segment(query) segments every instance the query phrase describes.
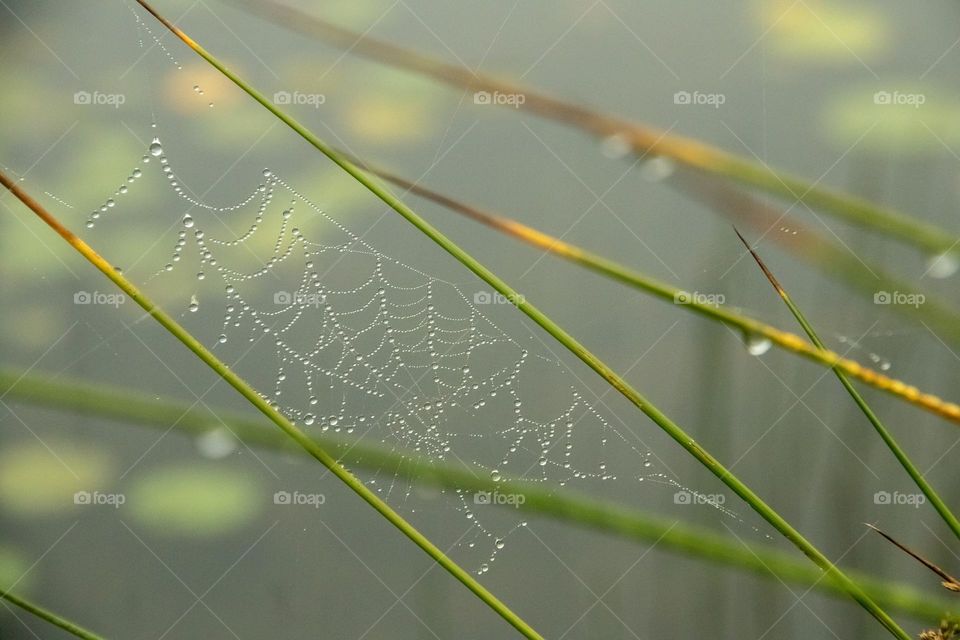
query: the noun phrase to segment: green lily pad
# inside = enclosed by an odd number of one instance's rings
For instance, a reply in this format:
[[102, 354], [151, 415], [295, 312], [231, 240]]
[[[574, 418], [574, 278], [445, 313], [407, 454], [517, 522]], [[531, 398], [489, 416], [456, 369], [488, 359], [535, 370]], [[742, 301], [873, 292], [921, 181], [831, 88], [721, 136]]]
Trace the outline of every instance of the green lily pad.
[[176, 466], [154, 470], [138, 479], [127, 493], [130, 517], [139, 524], [158, 533], [174, 536], [195, 537], [215, 537], [238, 529], [250, 523], [259, 514], [262, 498], [258, 484], [248, 476], [239, 472], [213, 466], [189, 467]]
[[48, 448], [39, 442], [31, 440], [7, 447], [0, 454], [0, 509], [23, 516], [41, 516], [74, 509], [74, 494], [79, 491], [94, 491], [101, 487], [111, 475], [113, 464], [106, 452], [70, 442], [47, 440]]

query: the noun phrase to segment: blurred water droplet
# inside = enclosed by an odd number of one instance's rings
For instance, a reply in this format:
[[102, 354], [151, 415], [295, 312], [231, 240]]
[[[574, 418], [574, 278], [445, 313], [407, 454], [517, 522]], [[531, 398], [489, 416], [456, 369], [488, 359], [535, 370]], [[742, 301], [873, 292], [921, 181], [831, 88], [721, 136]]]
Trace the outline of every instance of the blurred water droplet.
[[194, 226], [194, 219], [188, 214], [189, 215], [184, 215], [182, 219], [182, 223], [185, 227], [189, 228]]
[[194, 293], [191, 297], [188, 309], [191, 313], [198, 311], [199, 307], [199, 303], [196, 295]]
[[927, 262], [927, 272], [931, 277], [939, 279], [947, 278], [955, 274], [960, 268], [960, 260], [954, 253], [944, 253], [930, 258]]
[[645, 161], [641, 166], [640, 171], [641, 177], [650, 182], [658, 182], [668, 178], [675, 172], [675, 165], [673, 161], [667, 158], [657, 156]]
[[606, 137], [601, 142], [601, 153], [606, 157], [612, 159], [620, 159], [628, 155], [631, 151], [631, 146], [628, 137], [620, 132]]
[[196, 438], [195, 443], [196, 449], [202, 456], [212, 459], [219, 459], [227, 456], [236, 451], [238, 444], [237, 440], [229, 430], [223, 427], [219, 427], [206, 432]]
[[769, 351], [772, 346], [772, 342], [767, 337], [756, 335], [747, 335], [744, 341], [747, 350], [750, 355], [759, 356], [764, 354]]
[[163, 154], [163, 149], [161, 144], [159, 138], [155, 138], [149, 147], [149, 152], [151, 156], [158, 157]]

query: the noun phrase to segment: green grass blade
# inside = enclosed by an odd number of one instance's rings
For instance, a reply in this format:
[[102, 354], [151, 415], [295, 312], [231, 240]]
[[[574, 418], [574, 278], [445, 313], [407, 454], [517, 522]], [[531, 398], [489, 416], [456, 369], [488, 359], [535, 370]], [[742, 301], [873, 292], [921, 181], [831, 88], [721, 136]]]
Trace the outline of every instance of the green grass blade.
[[[960, 522], [912, 461], [880, 419], [853, 385], [847, 375], [837, 367], [833, 367], [834, 372], [848, 393], [914, 482], [955, 535], [960, 539]], [[756, 252], [739, 232], [735, 230], [738, 236], [763, 272], [766, 277], [814, 344], [821, 349], [826, 348], [816, 332], [787, 292], [781, 285]]]
[[671, 420], [596, 356], [504, 281], [445, 236], [401, 201], [370, 175], [338, 154], [327, 144], [230, 70], [220, 61], [152, 8], [146, 0], [137, 0], [145, 9], [199, 55], [303, 138], [354, 178], [443, 249], [509, 300], [568, 350], [586, 364], [644, 413], [666, 433], [755, 510], [762, 517], [827, 573], [833, 576], [845, 586], [849, 594], [880, 622], [893, 636], [906, 640], [910, 638], [885, 611], [881, 608], [855, 583], [751, 489], [703, 448], [678, 425]]
[[69, 633], [78, 638], [85, 640], [106, 640], [101, 636], [96, 634], [46, 609], [8, 591], [0, 589], [0, 598]]
[[[656, 544], [658, 549], [811, 589], [836, 598], [850, 599], [842, 585], [816, 567], [772, 546], [744, 542], [706, 528], [649, 513], [622, 504], [604, 501], [563, 488], [551, 491], [538, 484], [504, 476], [496, 483], [485, 470], [434, 461], [412, 452], [394, 450], [362, 441], [348, 441], [322, 434], [315, 436], [318, 444], [352, 467], [374, 470], [390, 469], [399, 477], [414, 483], [462, 491], [499, 491], [525, 495], [525, 501], [516, 508], [529, 514], [552, 519], [633, 542]], [[225, 410], [201, 408], [176, 400], [144, 394], [132, 389], [32, 374], [23, 375], [0, 368], [0, 395], [36, 406], [129, 423], [165, 431], [174, 423], [178, 434], [190, 437], [201, 436], [219, 424], [246, 445], [284, 453], [302, 454], [302, 450], [276, 430], [266, 428], [262, 421]], [[881, 606], [927, 622], [939, 619], [954, 606], [952, 602], [931, 595], [906, 584], [889, 581], [861, 572], [848, 573]]]
[[543, 639], [535, 630], [393, 509], [338, 462], [325, 450], [262, 397], [258, 392], [159, 307], [99, 254], [62, 224], [6, 175], [0, 172], [0, 183], [10, 191], [152, 317], [275, 424], [289, 437], [365, 501], [525, 637], [538, 640]]

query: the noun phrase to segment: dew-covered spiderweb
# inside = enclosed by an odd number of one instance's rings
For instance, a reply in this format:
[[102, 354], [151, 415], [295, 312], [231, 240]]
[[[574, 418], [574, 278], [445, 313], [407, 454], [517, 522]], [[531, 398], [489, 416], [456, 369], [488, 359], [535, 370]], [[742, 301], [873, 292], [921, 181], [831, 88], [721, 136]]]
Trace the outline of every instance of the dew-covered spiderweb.
[[[310, 200], [274, 171], [265, 168], [231, 204], [211, 204], [185, 187], [165, 149], [155, 123], [147, 150], [114, 192], [88, 214], [85, 222], [95, 248], [97, 231], [121, 217], [125, 201], [145, 179], [165, 183], [186, 205], [172, 219], [165, 261], [150, 267], [145, 286], [150, 290], [194, 281], [197, 288], [179, 289], [182, 315], [188, 327], [257, 387], [262, 396], [309, 433], [334, 435], [349, 441], [377, 442], [399, 454], [466, 466], [496, 483], [511, 476], [542, 484], [545, 489], [616, 481], [684, 491], [694, 500], [703, 494], [686, 488], [659, 463], [635, 432], [621, 421], [532, 336], [517, 337], [494, 322], [487, 303], [503, 301], [478, 279], [469, 290], [392, 257]], [[527, 524], [519, 511], [494, 507], [497, 498], [449, 487], [439, 493], [461, 513], [468, 530], [456, 544], [475, 555], [475, 570], [486, 572], [513, 533]], [[388, 467], [378, 470], [352, 469], [397, 509], [416, 509], [418, 486]], [[136, 17], [141, 46], [154, 43], [178, 70], [182, 67], [141, 18]], [[733, 512], [708, 498], [703, 503], [737, 519]], [[206, 439], [205, 448], [223, 449], [221, 439]], [[425, 238], [414, 236], [427, 250], [441, 251]], [[212, 314], [219, 329], [205, 335]], [[462, 276], [470, 275], [451, 259], [452, 269]], [[644, 420], [636, 416], [633, 429], [645, 428]]]
[[[470, 291], [397, 260], [375, 247], [298, 192], [280, 176], [267, 169], [242, 199], [226, 206], [204, 203], [184, 187], [157, 137], [123, 183], [89, 215], [86, 224], [95, 247], [97, 230], [123, 216], [123, 202], [141, 181], [159, 176], [186, 204], [189, 213], [176, 215], [169, 239], [168, 261], [153, 268], [145, 286], [162, 288], [164, 279], [186, 274], [207, 292], [183, 291], [181, 311], [187, 321], [215, 313], [219, 330], [205, 339], [227, 362], [240, 357], [239, 372], [252, 380], [267, 400], [308, 432], [379, 442], [398, 453], [469, 466], [495, 482], [510, 476], [543, 483], [545, 488], [610, 481], [657, 483], [688, 491], [662, 468], [637, 436], [626, 429], [535, 340], [514, 338], [492, 321], [482, 308], [497, 295], [479, 285]], [[485, 571], [512, 532], [526, 523], [512, 509], [508, 526], [488, 526], [489, 501], [471, 491], [445, 489], [472, 529], [461, 541], [461, 546], [484, 554], [479, 570]], [[417, 486], [386, 468], [374, 473], [356, 470], [395, 507], [406, 503]], [[248, 249], [254, 243], [272, 248], [266, 257]]]

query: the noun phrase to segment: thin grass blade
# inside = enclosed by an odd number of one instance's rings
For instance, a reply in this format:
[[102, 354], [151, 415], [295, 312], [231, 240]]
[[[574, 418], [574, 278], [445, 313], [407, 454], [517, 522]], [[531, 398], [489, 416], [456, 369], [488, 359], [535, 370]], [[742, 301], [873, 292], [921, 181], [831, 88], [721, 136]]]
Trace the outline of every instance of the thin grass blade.
[[[955, 535], [960, 539], [960, 522], [912, 461], [877, 415], [853, 385], [845, 373], [839, 367], [833, 367], [833, 371], [851, 397], [914, 482]], [[735, 232], [771, 284], [814, 344], [821, 349], [826, 348], [816, 332], [792, 299], [757, 253], [735, 227]]]

